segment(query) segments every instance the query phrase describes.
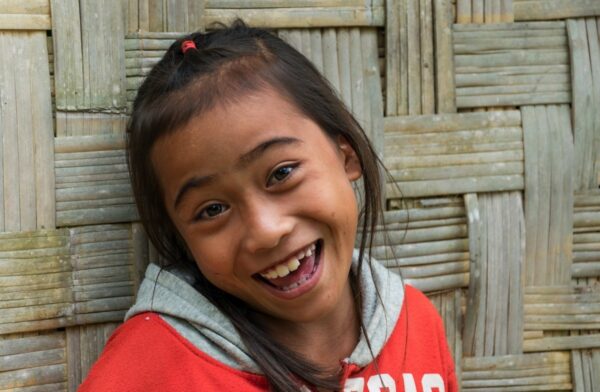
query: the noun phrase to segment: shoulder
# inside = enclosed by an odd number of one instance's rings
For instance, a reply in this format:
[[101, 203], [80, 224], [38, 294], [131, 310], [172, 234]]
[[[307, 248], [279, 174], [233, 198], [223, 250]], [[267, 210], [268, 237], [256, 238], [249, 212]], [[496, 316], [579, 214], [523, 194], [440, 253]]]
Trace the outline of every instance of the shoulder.
[[128, 320], [115, 331], [108, 341], [100, 357], [94, 365], [78, 391], [83, 392], [149, 391], [147, 390], [180, 391], [202, 388], [207, 391], [219, 391], [229, 384], [243, 385], [246, 391], [264, 390], [266, 383], [264, 377], [228, 367], [199, 350], [179, 334], [157, 314], [148, 312], [137, 315]]
[[164, 350], [166, 344], [171, 340], [168, 330], [162, 327], [158, 315], [151, 313], [142, 313], [128, 320], [116, 329], [109, 339], [102, 353], [91, 369], [86, 379], [78, 391], [87, 392], [93, 391], [142, 390], [141, 386], [127, 385], [132, 380], [143, 379], [136, 376], [146, 373], [150, 373], [163, 362], [164, 354], [169, 355], [168, 350]]
[[429, 322], [441, 325], [441, 318], [436, 308], [426, 295], [419, 290], [409, 285], [405, 285], [405, 298], [403, 306], [405, 313], [416, 322], [420, 322], [429, 321]]

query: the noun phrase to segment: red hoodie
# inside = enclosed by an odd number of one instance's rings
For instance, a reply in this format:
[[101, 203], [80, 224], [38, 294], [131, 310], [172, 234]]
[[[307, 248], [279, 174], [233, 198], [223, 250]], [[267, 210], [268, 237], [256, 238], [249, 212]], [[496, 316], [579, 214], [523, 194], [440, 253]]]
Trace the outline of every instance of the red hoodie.
[[[249, 392], [268, 391], [268, 383], [264, 376], [235, 369], [216, 360], [201, 351], [184, 338], [156, 313], [149, 312], [136, 315], [118, 328], [110, 338], [102, 354], [78, 392], [153, 391], [194, 391], [213, 392], [232, 391]], [[343, 372], [342, 383], [344, 392], [454, 392], [458, 390], [452, 359], [446, 342], [441, 319], [430, 301], [416, 289], [406, 285], [405, 296], [400, 316], [394, 330], [377, 358], [377, 367], [373, 362], [362, 369], [353, 364], [342, 362]]]

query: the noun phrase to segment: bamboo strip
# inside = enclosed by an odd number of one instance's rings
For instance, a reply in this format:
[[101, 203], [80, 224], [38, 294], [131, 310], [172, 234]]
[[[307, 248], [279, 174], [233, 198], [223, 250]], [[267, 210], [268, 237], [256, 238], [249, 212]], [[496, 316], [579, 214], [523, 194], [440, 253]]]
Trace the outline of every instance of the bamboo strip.
[[400, 267], [400, 273], [404, 279], [420, 279], [432, 277], [441, 277], [469, 272], [469, 263], [467, 259], [463, 261], [435, 264], [425, 265], [421, 265], [413, 267]]
[[386, 211], [384, 213], [383, 220], [385, 224], [389, 229], [389, 225], [395, 223], [401, 223], [430, 220], [457, 217], [465, 217], [465, 209], [461, 207], [451, 206], [443, 206], [443, 207], [427, 209], [410, 209]]
[[441, 226], [432, 228], [418, 229], [412, 229], [407, 231], [377, 232], [373, 237], [373, 246], [397, 244], [405, 244], [457, 238], [466, 238], [467, 234], [466, 225], [453, 225], [451, 226]]
[[468, 248], [468, 244], [466, 239], [452, 239], [450, 240], [444, 240], [419, 243], [385, 246], [373, 246], [372, 251], [373, 256], [377, 259], [383, 259], [411, 257], [424, 255], [441, 254], [452, 252], [465, 252]]
[[446, 180], [474, 177], [494, 176], [505, 175], [522, 175], [524, 171], [522, 162], [499, 162], [501, 163], [483, 164], [465, 165], [441, 167], [427, 168], [416, 168], [400, 170], [392, 170], [390, 172], [396, 181], [420, 181], [448, 179]]
[[464, 108], [470, 107], [471, 108], [491, 106], [514, 106], [523, 105], [546, 104], [554, 104], [571, 103], [571, 93], [564, 91], [557, 91], [559, 92], [541, 93], [532, 94], [528, 93], [517, 93], [504, 96], [500, 95], [486, 95], [465, 97], [457, 96], [457, 107]]
[[[552, 83], [542, 84], [533, 84], [529, 85], [525, 84], [521, 85], [504, 85], [482, 86], [476, 86], [460, 87], [456, 89], [457, 94], [462, 98], [465, 97], [483, 97], [495, 94], [503, 94], [507, 95], [511, 94], [520, 95], [525, 94], [530, 91], [534, 90], [545, 93], [562, 92], [570, 92], [570, 82], [558, 83], [553, 83], [554, 81], [551, 81]], [[529, 99], [535, 99], [534, 97]]]
[[229, 0], [206, 0], [205, 8], [247, 8], [251, 9], [258, 8], [298, 8], [305, 7], [309, 8], [316, 7], [342, 7], [340, 6], [364, 7], [370, 5], [380, 5], [384, 2], [380, 0], [371, 1], [361, 0], [239, 0], [235, 1]]
[[566, 68], [559, 73], [550, 73], [541, 71], [545, 73], [541, 75], [524, 74], [520, 74], [508, 71], [509, 72], [502, 71], [496, 72], [456, 74], [456, 83], [462, 88], [469, 87], [486, 86], [491, 89], [494, 86], [535, 86], [536, 83], [544, 85], [550, 84], [567, 85], [570, 87], [570, 79]]
[[[600, 75], [600, 70], [592, 63], [600, 63], [600, 55], [598, 47], [598, 36], [589, 38], [585, 19], [577, 20], [569, 19], [567, 23], [570, 55], [572, 64], [573, 108], [573, 133], [575, 145], [575, 189], [596, 188], [597, 180], [594, 165], [595, 157], [598, 153], [594, 150], [600, 149], [600, 143], [595, 139], [594, 135], [600, 123], [600, 116], [594, 109], [600, 102], [600, 94], [595, 93], [596, 88], [593, 76]], [[596, 28], [591, 28], [592, 32]]]
[[221, 9], [207, 8], [204, 13], [204, 24], [208, 26], [212, 23], [217, 22], [230, 23], [234, 18], [241, 17], [246, 23], [255, 27], [286, 28], [327, 27], [356, 26], [383, 26], [385, 13], [383, 5], [369, 7], [334, 7], [292, 8], [267, 8], [247, 9], [243, 8], [227, 9]]
[[464, 130], [473, 130], [497, 127], [512, 127], [521, 125], [521, 115], [519, 111], [510, 111], [485, 112], [471, 113], [443, 114], [429, 116], [416, 116], [386, 117], [384, 124], [386, 132], [395, 132], [393, 131], [416, 133], [445, 132]]
[[456, 7], [456, 23], [460, 24], [464, 24], [471, 23], [472, 19], [471, 0], [457, 0]]
[[337, 39], [336, 30], [332, 28], [325, 28], [322, 35], [323, 61], [323, 71], [324, 75], [338, 93], [341, 91], [337, 51]]
[[126, 128], [127, 116], [123, 114], [89, 113], [87, 112], [59, 112], [56, 113], [56, 124], [57, 126], [56, 135], [61, 136], [90, 135], [108, 133], [123, 134]]
[[12, 14], [0, 13], [0, 30], [50, 30], [52, 25], [50, 14]]
[[593, 0], [513, 0], [514, 4], [514, 16], [515, 20], [537, 20], [560, 19], [589, 16], [600, 15], [600, 4]]
[[[434, 0], [435, 24], [435, 53], [436, 93], [436, 103], [437, 111], [441, 113], [451, 113], [456, 112], [455, 93], [454, 67], [452, 41], [452, 8], [451, 3], [447, 0]], [[470, 20], [470, 8], [468, 12]], [[458, 18], [464, 18], [461, 14]]]
[[525, 49], [542, 49], [549, 50], [567, 47], [568, 43], [566, 34], [547, 37], [538, 36], [530, 37], [526, 34], [520, 38], [519, 36], [501, 39], [483, 36], [483, 37], [474, 36], [474, 34], [467, 35], [463, 34], [462, 40], [457, 39], [454, 43], [454, 49], [461, 54], [478, 54], [498, 50]]
[[591, 335], [573, 336], [566, 336], [546, 337], [538, 339], [533, 339], [524, 341], [523, 346], [523, 351], [526, 352], [552, 351], [559, 350], [585, 349], [594, 348], [600, 348], [600, 335], [596, 334], [589, 334]]
[[445, 290], [466, 287], [469, 281], [469, 273], [458, 273], [460, 274], [438, 276], [432, 278], [404, 279], [405, 283], [413, 286], [424, 292], [428, 293]]
[[500, 17], [500, 22], [503, 23], [510, 23], [514, 22], [514, 11], [513, 0], [502, 0], [501, 4]]
[[408, 114], [413, 115], [422, 114], [421, 101], [421, 84], [422, 80], [421, 71], [421, 54], [420, 31], [420, 12], [419, 1], [407, 1], [407, 8], [406, 20], [407, 28], [407, 53], [412, 54], [408, 58]]
[[378, 260], [385, 266], [389, 268], [394, 267], [400, 268], [408, 266], [426, 265], [431, 264], [439, 263], [464, 261], [469, 259], [469, 254], [466, 250], [462, 252], [452, 252], [429, 255], [423, 255], [411, 257], [404, 257], [400, 259], [393, 258], [389, 259], [382, 259]]
[[103, 135], [85, 136], [59, 137], [55, 138], [55, 153], [88, 152], [102, 150], [106, 150], [125, 149], [125, 140], [123, 135], [101, 134]]
[[347, 108], [352, 108], [352, 85], [350, 65], [350, 30], [346, 28], [342, 28], [338, 30], [338, 58], [340, 82], [340, 87], [341, 97]]
[[[512, 151], [518, 151], [523, 149], [522, 137], [518, 141], [491, 143], [480, 143], [474, 145], [462, 144], [455, 144], [435, 143], [418, 145], [419, 154], [426, 155], [449, 155], [474, 153]], [[385, 156], [403, 156], [413, 154], [416, 148], [395, 144], [385, 145]], [[394, 158], [389, 159], [394, 161]]]
[[508, 175], [506, 176], [490, 176], [474, 178], [467, 178], [448, 180], [414, 181], [400, 183], [402, 193], [392, 184], [386, 185], [386, 191], [389, 198], [410, 197], [433, 196], [452, 194], [458, 194], [476, 192], [522, 190], [524, 186], [522, 175]]
[[377, 60], [377, 31], [374, 29], [364, 29], [361, 33], [361, 39], [363, 59], [363, 73], [365, 81], [365, 111], [368, 115], [368, 119], [369, 125], [367, 129], [367, 134], [375, 150], [379, 157], [383, 157], [384, 151], [384, 128], [383, 124], [384, 112], [382, 96], [382, 88]]
[[0, 373], [0, 388], [10, 390], [17, 390], [16, 388], [34, 387], [38, 385], [62, 383], [66, 380], [66, 366], [64, 363], [34, 368], [22, 369]]
[[466, 32], [481, 31], [482, 33], [481, 37], [485, 36], [485, 32], [496, 31], [505, 33], [500, 33], [499, 37], [506, 37], [502, 34], [507, 34], [511, 31], [516, 31], [518, 35], [526, 33], [528, 35], [537, 33], [540, 34], [547, 34], [547, 30], [554, 30], [555, 32], [559, 32], [564, 35], [565, 21], [541, 21], [539, 22], [525, 22], [501, 24], [497, 24], [481, 26], [477, 26], [476, 24], [468, 24], [454, 25], [453, 29], [460, 33]]
[[419, 0], [419, 30], [421, 59], [420, 63], [421, 87], [421, 114], [433, 114], [435, 110], [434, 71], [435, 64], [434, 61], [434, 53], [433, 42], [434, 38], [433, 27], [433, 7], [432, 0]]
[[400, 20], [401, 16], [400, 11], [400, 2], [387, 1], [386, 4], [386, 57], [386, 108], [385, 113], [387, 116], [398, 115], [398, 96], [399, 92], [402, 87], [400, 83], [400, 63], [402, 56], [400, 49], [400, 31], [401, 27]]
[[472, 23], [480, 24], [484, 23], [484, 0], [472, 0]]

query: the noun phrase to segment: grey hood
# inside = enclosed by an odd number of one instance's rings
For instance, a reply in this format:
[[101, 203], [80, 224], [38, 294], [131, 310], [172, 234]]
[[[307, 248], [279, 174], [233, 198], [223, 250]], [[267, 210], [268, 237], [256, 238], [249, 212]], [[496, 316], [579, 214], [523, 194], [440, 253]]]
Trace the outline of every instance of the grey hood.
[[[191, 274], [175, 269], [165, 270], [151, 263], [146, 270], [145, 277], [138, 292], [136, 302], [125, 316], [125, 321], [139, 313], [150, 311], [158, 313], [165, 321], [200, 350], [227, 365], [240, 370], [256, 373], [262, 373], [252, 358], [233, 325], [217, 308], [193, 287], [195, 279]], [[374, 356], [378, 355], [394, 329], [403, 303], [404, 291], [401, 278], [373, 259], [371, 269], [368, 262], [364, 262], [361, 271], [357, 271], [358, 252], [354, 251], [352, 267], [354, 272], [358, 274], [362, 290], [362, 316]], [[368, 365], [373, 359], [364, 336], [362, 333], [360, 339], [352, 354], [345, 361], [362, 367]], [[381, 300], [377, 295], [378, 290]]]

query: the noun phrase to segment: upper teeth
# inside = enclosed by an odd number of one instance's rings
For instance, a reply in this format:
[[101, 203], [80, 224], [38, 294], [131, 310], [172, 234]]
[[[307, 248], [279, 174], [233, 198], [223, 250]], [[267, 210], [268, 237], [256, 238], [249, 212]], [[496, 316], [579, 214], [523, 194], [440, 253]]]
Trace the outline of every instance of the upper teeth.
[[313, 244], [298, 253], [287, 260], [275, 266], [264, 272], [260, 273], [263, 278], [270, 279], [274, 279], [280, 277], [284, 277], [288, 275], [299, 268], [301, 259], [312, 256], [313, 253], [317, 246], [313, 243]]

